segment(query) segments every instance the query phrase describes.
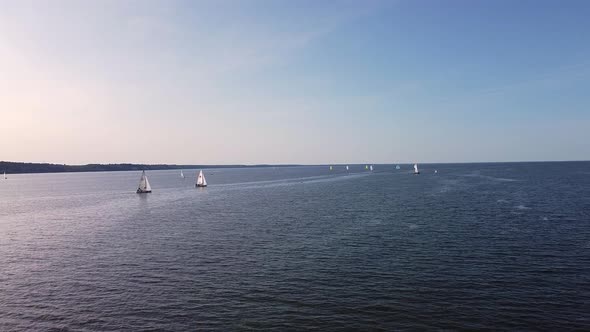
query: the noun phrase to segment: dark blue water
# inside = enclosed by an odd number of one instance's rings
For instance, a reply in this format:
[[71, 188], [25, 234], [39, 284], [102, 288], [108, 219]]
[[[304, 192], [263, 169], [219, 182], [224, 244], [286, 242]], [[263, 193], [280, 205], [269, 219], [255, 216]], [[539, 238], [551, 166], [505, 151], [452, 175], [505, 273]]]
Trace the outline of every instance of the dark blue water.
[[359, 166], [352, 167], [350, 176], [339, 166], [331, 173], [327, 167], [310, 167], [206, 170], [208, 189], [194, 189], [195, 170], [184, 170], [188, 178], [183, 181], [176, 170], [147, 172], [154, 191], [148, 195], [135, 195], [140, 172], [16, 175], [0, 181], [0, 331], [60, 330], [71, 331], [192, 330], [395, 330], [399, 329], [590, 330], [590, 162], [578, 163], [555, 163], [423, 165], [421, 176], [411, 176], [409, 164], [396, 171], [392, 165], [378, 165], [372, 174]]

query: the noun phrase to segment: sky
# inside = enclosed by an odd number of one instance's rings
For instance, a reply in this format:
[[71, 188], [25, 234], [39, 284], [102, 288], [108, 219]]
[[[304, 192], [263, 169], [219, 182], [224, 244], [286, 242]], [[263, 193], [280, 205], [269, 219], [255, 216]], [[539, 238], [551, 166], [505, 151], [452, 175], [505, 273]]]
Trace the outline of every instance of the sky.
[[75, 164], [98, 163], [251, 164], [294, 164], [519, 161], [542, 160], [590, 160], [590, 1], [418, 0], [309, 1], [305, 0], [119, 1], [0, 0], [0, 160]]

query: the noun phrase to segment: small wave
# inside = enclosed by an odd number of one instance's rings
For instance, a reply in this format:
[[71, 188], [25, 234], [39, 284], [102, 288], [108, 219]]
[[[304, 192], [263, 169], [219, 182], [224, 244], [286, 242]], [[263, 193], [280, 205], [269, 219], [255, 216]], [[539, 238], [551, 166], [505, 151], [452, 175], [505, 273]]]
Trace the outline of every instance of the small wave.
[[508, 200], [504, 199], [499, 199], [498, 198], [497, 203], [508, 203]]
[[519, 210], [528, 210], [531, 208], [524, 205], [521, 204], [521, 205], [516, 206], [515, 208]]

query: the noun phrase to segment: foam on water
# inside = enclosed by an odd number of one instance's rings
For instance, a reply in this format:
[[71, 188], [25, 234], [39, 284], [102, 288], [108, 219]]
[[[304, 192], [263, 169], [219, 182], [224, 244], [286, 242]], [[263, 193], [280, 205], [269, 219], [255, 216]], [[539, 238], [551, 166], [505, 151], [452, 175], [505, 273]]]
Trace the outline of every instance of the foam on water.
[[524, 205], [521, 204], [521, 205], [516, 206], [515, 208], [519, 210], [530, 210], [530, 207], [528, 207]]

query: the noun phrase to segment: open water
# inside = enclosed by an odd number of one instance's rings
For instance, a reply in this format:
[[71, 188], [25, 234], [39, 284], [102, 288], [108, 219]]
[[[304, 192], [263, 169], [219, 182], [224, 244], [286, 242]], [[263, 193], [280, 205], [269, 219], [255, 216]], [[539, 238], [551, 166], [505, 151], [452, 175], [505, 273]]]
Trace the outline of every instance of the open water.
[[411, 175], [411, 166], [375, 165], [375, 172], [366, 171], [363, 165], [352, 165], [349, 173], [341, 166], [270, 168], [206, 169], [208, 189], [194, 188], [197, 170], [184, 170], [187, 179], [180, 178], [179, 171], [147, 171], [153, 194], [135, 194], [140, 172], [36, 174], [10, 175], [0, 182], [0, 331], [123, 331], [244, 330], [401, 330], [406, 329], [485, 330], [590, 330], [590, 162], [570, 163], [518, 163], [422, 165], [422, 175]]

